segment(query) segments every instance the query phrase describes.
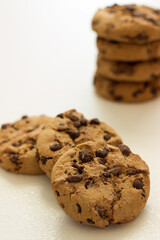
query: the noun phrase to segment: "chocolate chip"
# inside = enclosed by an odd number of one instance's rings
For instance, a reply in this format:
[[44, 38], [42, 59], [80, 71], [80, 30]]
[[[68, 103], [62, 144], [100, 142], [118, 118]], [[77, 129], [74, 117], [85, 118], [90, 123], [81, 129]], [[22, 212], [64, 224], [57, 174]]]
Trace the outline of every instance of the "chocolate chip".
[[80, 132], [76, 130], [70, 129], [71, 130], [67, 130], [66, 133], [74, 140], [80, 136]]
[[144, 85], [144, 89], [145, 89], [149, 86], [149, 82], [144, 82], [143, 87]]
[[24, 117], [23, 115], [21, 119], [25, 119], [29, 117], [26, 115], [24, 115]]
[[91, 219], [88, 218], [87, 221], [89, 224], [95, 224], [95, 222]]
[[78, 203], [76, 204], [78, 209], [78, 213], [81, 213], [81, 207]]
[[111, 136], [108, 134], [107, 133], [104, 137], [104, 141], [105, 140], [107, 141], [111, 139]]
[[19, 166], [13, 169], [16, 171], [18, 171], [22, 168]]
[[6, 129], [11, 125], [7, 124], [3, 124], [1, 127], [1, 129]]
[[113, 73], [117, 75], [119, 74], [123, 74], [130, 75], [133, 73], [134, 73], [134, 65], [136, 64], [132, 63], [122, 63], [118, 62], [115, 66], [114, 70], [113, 68], [112, 71]]
[[100, 159], [99, 162], [100, 164], [105, 165], [106, 161], [105, 159]]
[[85, 119], [80, 119], [82, 127], [83, 126], [87, 126], [87, 120]]
[[133, 183], [133, 187], [137, 189], [143, 189], [144, 184], [139, 180], [137, 180]]
[[98, 208], [96, 206], [96, 209], [99, 215], [102, 219], [105, 219], [107, 216], [107, 210]]
[[130, 150], [126, 145], [122, 144], [121, 145], [117, 145], [118, 149], [119, 148], [123, 155], [128, 156], [130, 155], [131, 151]]
[[74, 163], [73, 162], [72, 167], [73, 167], [77, 169], [80, 174], [84, 173], [83, 172], [83, 167], [80, 167], [78, 164]]
[[90, 186], [91, 188], [94, 183], [94, 180], [91, 178], [89, 178], [85, 183], [85, 185], [84, 185], [87, 190]]
[[139, 94], [143, 93], [143, 91], [139, 89], [140, 90], [138, 90], [134, 92], [133, 92], [132, 96], [133, 94], [133, 97], [137, 97]]
[[110, 91], [109, 89], [109, 93], [112, 97], [114, 94], [114, 90], [112, 88]]
[[132, 12], [136, 9], [132, 6], [128, 6], [122, 9], [124, 11], [128, 11]]
[[157, 75], [153, 73], [154, 74], [151, 74], [150, 78], [151, 80], [155, 80], [159, 77]]
[[36, 152], [36, 161], [39, 162], [40, 158], [40, 156], [38, 150]]
[[107, 172], [106, 172], [102, 174], [105, 178], [110, 178], [111, 177], [111, 173]]
[[124, 37], [132, 41], [137, 40], [141, 41], [145, 41], [148, 40], [148, 36], [147, 35], [143, 33], [139, 33], [137, 36], [133, 37], [127, 35], [125, 36]]
[[111, 169], [110, 168], [109, 173], [110, 173], [114, 175], [115, 176], [119, 175], [119, 174], [121, 170], [121, 168], [119, 167], [115, 167]]
[[82, 176], [77, 174], [78, 175], [70, 175], [65, 179], [69, 182], [76, 182], [74, 183], [82, 181], [83, 177], [82, 179]]
[[92, 155], [82, 151], [80, 151], [79, 154], [79, 159], [84, 163], [93, 161], [93, 156]]
[[100, 121], [96, 118], [90, 120], [90, 124], [94, 124], [99, 125], [100, 123]]
[[63, 203], [61, 203], [60, 205], [64, 210], [64, 206], [65, 207]]
[[74, 122], [80, 119], [77, 117], [72, 113], [69, 113], [71, 114], [67, 114], [69, 115], [67, 116], [70, 120]]
[[57, 196], [60, 196], [59, 192], [56, 190], [55, 192]]
[[147, 21], [150, 22], [155, 25], [158, 26], [158, 25], [157, 21], [152, 18], [146, 18]]
[[42, 156], [41, 159], [43, 165], [45, 165], [48, 159], [46, 157]]
[[0, 164], [3, 162], [0, 158]]
[[22, 164], [23, 163], [19, 161], [19, 158], [21, 156], [17, 153], [13, 153], [11, 157], [10, 156], [10, 160], [13, 164], [17, 165], [17, 166]]
[[78, 128], [82, 126], [86, 126], [87, 124], [87, 120], [83, 119], [79, 119], [81, 120], [78, 120], [74, 122], [74, 126]]
[[140, 169], [134, 169], [136, 170], [132, 170], [127, 173], [128, 176], [129, 174], [129, 176], [138, 174], [142, 172]]
[[63, 120], [64, 117], [62, 113], [58, 114], [56, 117], [62, 118]]
[[65, 126], [65, 124], [61, 123], [59, 123], [58, 126], [63, 127], [61, 126]]
[[13, 143], [12, 146], [17, 147], [21, 146], [22, 142], [20, 141]]
[[151, 93], [154, 95], [156, 95], [158, 91], [158, 88], [154, 87], [152, 88], [151, 89]]
[[158, 15], [160, 15], [160, 10], [153, 10], [153, 14], [154, 13]]
[[79, 120], [74, 122], [74, 126], [78, 128], [81, 126], [81, 121]]
[[116, 101], [122, 101], [123, 100], [123, 96], [117, 96], [113, 99]]
[[135, 37], [139, 40], [143, 40], [141, 41], [146, 40], [148, 39], [148, 36], [145, 34], [139, 33], [141, 34], [139, 34]]
[[99, 24], [100, 21], [98, 20], [93, 20], [92, 23], [92, 25], [96, 25]]
[[96, 153], [96, 157], [98, 157], [103, 158], [107, 156], [110, 151], [111, 150], [107, 147], [106, 147], [102, 150], [97, 150]]
[[48, 157], [42, 156], [40, 160], [41, 160], [42, 164], [45, 165], [48, 160], [51, 159], [52, 159], [52, 157]]
[[50, 146], [50, 148], [51, 151], [57, 151], [61, 149], [62, 147], [63, 146], [59, 143], [57, 143]]

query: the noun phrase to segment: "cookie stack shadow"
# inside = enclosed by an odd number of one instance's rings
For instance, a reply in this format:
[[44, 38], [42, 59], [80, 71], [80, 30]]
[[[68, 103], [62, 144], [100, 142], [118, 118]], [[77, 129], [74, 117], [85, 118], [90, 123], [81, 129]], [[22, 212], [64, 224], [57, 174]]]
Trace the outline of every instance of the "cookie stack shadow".
[[158, 10], [143, 6], [131, 5], [125, 5], [121, 6], [114, 4], [113, 6], [98, 10], [93, 18], [92, 25], [93, 30], [97, 32], [98, 35], [97, 40], [98, 55], [97, 60], [97, 70], [94, 77], [94, 85], [97, 93], [103, 97], [112, 100], [124, 102], [139, 102], [148, 100], [160, 96], [160, 10]]

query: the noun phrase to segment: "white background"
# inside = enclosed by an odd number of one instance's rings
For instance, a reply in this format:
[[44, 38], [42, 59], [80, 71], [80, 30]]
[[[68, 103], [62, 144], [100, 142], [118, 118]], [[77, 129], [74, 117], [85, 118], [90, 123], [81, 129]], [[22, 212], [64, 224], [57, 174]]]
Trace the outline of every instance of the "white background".
[[[95, 44], [96, 35], [91, 31], [91, 19], [98, 8], [114, 3], [113, 1], [91, 0], [84, 0], [78, 1], [70, 0], [0, 0], [0, 123], [14, 121], [24, 114], [31, 115], [45, 114], [52, 116], [71, 108], [75, 108], [85, 114], [87, 118], [97, 117], [110, 125], [118, 131], [125, 143], [131, 147], [132, 151], [139, 154], [149, 165], [151, 174], [151, 192], [150, 197], [145, 208], [135, 220], [127, 224], [111, 226], [105, 229], [99, 229], [78, 224], [65, 215], [59, 207], [54, 198], [49, 179], [44, 176], [21, 176], [12, 174], [0, 169], [0, 240], [7, 240], [69, 240], [85, 240], [116, 239], [121, 240], [160, 239], [160, 113], [160, 99], [138, 104], [131, 104], [115, 103], [102, 99], [95, 94], [92, 82], [95, 68], [97, 50]], [[152, 1], [146, 0], [142, 3], [160, 7], [160, 0]], [[116, 1], [120, 3], [131, 1]]]

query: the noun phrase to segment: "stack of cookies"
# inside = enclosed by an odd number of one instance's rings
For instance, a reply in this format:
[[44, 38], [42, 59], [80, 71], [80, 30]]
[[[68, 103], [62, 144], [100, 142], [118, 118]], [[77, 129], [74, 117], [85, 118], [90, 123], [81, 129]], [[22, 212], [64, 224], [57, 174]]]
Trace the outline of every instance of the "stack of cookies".
[[94, 82], [95, 88], [98, 94], [108, 99], [125, 102], [139, 102], [148, 100], [156, 97], [160, 95], [160, 10], [153, 9], [145, 6], [129, 5], [124, 5], [120, 6], [115, 3], [113, 6], [98, 10], [93, 18], [92, 25], [93, 30], [97, 32], [98, 36], [97, 41], [97, 46], [99, 51], [97, 63], [97, 71], [95, 75]]
[[51, 183], [56, 199], [60, 206], [71, 218], [80, 223], [103, 228], [108, 226], [111, 223], [122, 223], [127, 222], [133, 219], [138, 215], [145, 205], [149, 195], [150, 186], [149, 175], [149, 169], [145, 162], [137, 155], [132, 153], [129, 147], [123, 144], [119, 135], [110, 127], [105, 123], [100, 121], [96, 118], [89, 120], [75, 110], [69, 110], [69, 111], [59, 114], [54, 118], [44, 116], [36, 117], [30, 117], [24, 116], [18, 122], [2, 125], [0, 132], [0, 166], [9, 171], [19, 174], [41, 174], [45, 173], [51, 179]]

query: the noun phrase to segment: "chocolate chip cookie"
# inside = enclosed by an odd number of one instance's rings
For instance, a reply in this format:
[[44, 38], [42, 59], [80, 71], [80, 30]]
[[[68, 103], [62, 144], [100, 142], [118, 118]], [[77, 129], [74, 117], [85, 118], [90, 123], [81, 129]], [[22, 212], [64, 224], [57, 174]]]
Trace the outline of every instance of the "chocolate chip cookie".
[[160, 77], [154, 80], [149, 82], [137, 83], [117, 82], [103, 77], [98, 74], [96, 74], [94, 80], [94, 85], [97, 93], [101, 96], [107, 99], [122, 102], [140, 102], [152, 99], [156, 97], [160, 96]]
[[23, 116], [21, 120], [17, 121], [14, 123], [2, 124], [0, 132], [0, 167], [12, 172], [22, 174], [43, 174], [42, 170], [41, 170], [37, 161], [37, 151], [35, 147], [38, 136], [45, 124], [48, 124], [51, 118], [44, 116], [35, 117], [31, 117]]
[[142, 82], [151, 81], [160, 76], [160, 60], [155, 60], [143, 62], [120, 62], [110, 61], [103, 59], [99, 54], [97, 64], [97, 72], [101, 75], [108, 78], [112, 79], [113, 81], [138, 82]]
[[97, 38], [97, 46], [101, 57], [107, 60], [114, 61], [133, 62], [144, 61], [148, 61], [160, 58], [160, 41], [144, 44], [143, 45], [128, 43], [122, 43], [114, 41], [108, 41], [102, 38]]
[[98, 142], [87, 142], [79, 145], [69, 150], [58, 160], [53, 168], [51, 182], [52, 180], [52, 187], [58, 202], [61, 207], [71, 218], [80, 223], [103, 228], [108, 226], [111, 223], [124, 223], [130, 221], [136, 217], [144, 207], [148, 198], [150, 189], [149, 170], [145, 162], [137, 155], [132, 153], [130, 149], [125, 145], [121, 144], [116, 147], [105, 143], [104, 141]]
[[93, 30], [97, 32], [98, 36], [110, 41], [112, 40], [120, 42], [124, 42], [142, 44], [160, 40], [160, 10], [155, 9], [145, 6], [138, 6], [134, 4], [132, 5], [122, 5], [114, 4], [113, 6], [98, 10], [95, 15], [92, 22], [92, 26]]
[[51, 172], [54, 165], [59, 158], [61, 156], [68, 150], [80, 143], [88, 141], [93, 141], [102, 140], [102, 139], [108, 143], [115, 145], [122, 143], [121, 139], [115, 131], [105, 123], [100, 121], [96, 118], [94, 119], [88, 120], [80, 113], [75, 110], [70, 110], [66, 112], [56, 116], [40, 134], [38, 138], [36, 146], [38, 150], [39, 159], [39, 163], [42, 170], [46, 173], [49, 178], [51, 177]]

